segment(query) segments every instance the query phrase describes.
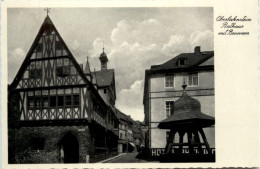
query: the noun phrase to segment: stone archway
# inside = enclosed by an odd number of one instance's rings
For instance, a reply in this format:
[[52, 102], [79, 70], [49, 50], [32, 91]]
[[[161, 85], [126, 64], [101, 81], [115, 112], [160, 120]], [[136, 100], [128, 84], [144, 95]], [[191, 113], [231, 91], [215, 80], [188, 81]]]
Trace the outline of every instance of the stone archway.
[[79, 163], [79, 144], [77, 139], [73, 134], [69, 133], [65, 135], [64, 136], [60, 142], [60, 151], [61, 151], [60, 155], [63, 159], [63, 162], [66, 163]]

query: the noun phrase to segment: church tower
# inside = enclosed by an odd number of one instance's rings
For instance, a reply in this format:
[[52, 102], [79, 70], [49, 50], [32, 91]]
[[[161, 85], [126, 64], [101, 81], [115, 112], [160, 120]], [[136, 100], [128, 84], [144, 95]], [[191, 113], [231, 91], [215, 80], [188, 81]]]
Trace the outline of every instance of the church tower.
[[104, 51], [104, 46], [103, 48], [103, 53], [101, 53], [99, 58], [101, 63], [101, 70], [107, 70], [107, 65], [108, 59], [106, 53]]

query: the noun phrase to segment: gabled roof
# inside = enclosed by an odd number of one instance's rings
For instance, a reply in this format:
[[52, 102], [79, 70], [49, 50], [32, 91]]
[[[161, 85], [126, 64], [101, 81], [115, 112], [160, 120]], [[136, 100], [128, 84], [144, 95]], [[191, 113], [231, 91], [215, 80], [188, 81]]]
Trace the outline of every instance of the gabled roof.
[[[96, 73], [96, 77], [97, 85], [100, 87], [106, 87], [111, 85], [113, 81], [114, 77], [114, 69], [108, 69], [106, 70], [102, 70], [94, 72]], [[93, 75], [93, 72], [92, 73]]]
[[9, 89], [15, 89], [18, 84], [27, 66], [28, 60], [30, 60], [31, 57], [34, 49], [36, 48], [37, 44], [37, 43], [45, 31], [55, 31], [55, 32], [60, 40], [64, 46], [64, 47], [68, 53], [68, 57], [72, 62], [75, 67], [78, 71], [79, 74], [83, 80], [86, 84], [91, 84], [87, 79], [84, 74], [82, 69], [78, 63], [73, 56], [71, 52], [57, 30], [55, 26], [48, 15], [47, 15], [44, 21], [41, 26], [39, 31], [27, 54], [14, 80], [9, 87]]
[[[184, 53], [180, 54], [168, 61], [160, 65], [153, 65], [151, 66], [151, 70], [164, 70], [178, 68], [184, 68], [193, 67], [198, 65], [205, 61], [214, 56], [214, 52], [212, 51], [204, 51], [206, 52], [201, 52], [197, 54], [195, 53]], [[186, 64], [181, 66], [180, 67], [177, 63], [179, 59], [183, 59], [182, 58], [186, 60]]]

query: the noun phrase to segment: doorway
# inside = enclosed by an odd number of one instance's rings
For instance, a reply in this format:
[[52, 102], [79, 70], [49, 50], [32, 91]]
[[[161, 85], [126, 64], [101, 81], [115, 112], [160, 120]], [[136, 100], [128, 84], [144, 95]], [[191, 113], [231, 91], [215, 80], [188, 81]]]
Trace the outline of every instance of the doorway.
[[62, 139], [60, 143], [60, 152], [61, 161], [63, 160], [64, 163], [79, 163], [79, 144], [77, 139], [74, 135], [69, 133], [70, 134], [66, 134]]

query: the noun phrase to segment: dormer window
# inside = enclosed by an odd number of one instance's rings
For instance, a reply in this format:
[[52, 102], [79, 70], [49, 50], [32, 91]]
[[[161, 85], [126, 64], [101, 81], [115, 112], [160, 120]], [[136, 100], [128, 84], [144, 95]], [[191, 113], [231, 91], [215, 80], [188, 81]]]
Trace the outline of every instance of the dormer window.
[[177, 64], [178, 66], [182, 66], [186, 65], [186, 60], [188, 59], [184, 58], [180, 58], [179, 60], [178, 58]]

